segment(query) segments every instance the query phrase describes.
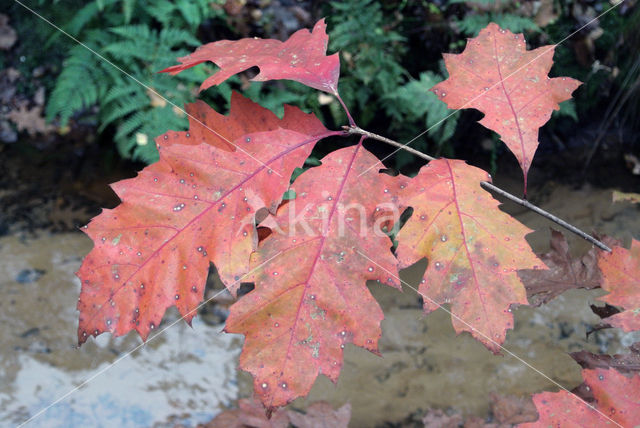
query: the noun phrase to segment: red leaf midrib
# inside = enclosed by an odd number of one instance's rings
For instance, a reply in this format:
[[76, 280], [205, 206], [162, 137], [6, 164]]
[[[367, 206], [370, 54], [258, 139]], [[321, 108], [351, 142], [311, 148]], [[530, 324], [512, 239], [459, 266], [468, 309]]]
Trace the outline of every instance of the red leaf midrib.
[[[456, 186], [455, 181], [455, 177], [449, 161], [446, 162], [451, 178], [453, 198], [455, 203], [457, 216], [459, 221], [463, 244], [472, 273], [477, 294], [482, 306], [483, 310], [487, 319], [489, 318], [488, 315], [487, 306], [482, 296], [479, 286], [480, 282], [477, 277], [474, 265], [467, 243], [464, 224], [462, 218], [461, 209], [458, 203]], [[473, 328], [484, 335], [487, 333], [485, 333], [476, 328]], [[492, 341], [495, 340], [488, 335], [487, 335]]]
[[[326, 239], [327, 230], [323, 230], [322, 236], [318, 248], [317, 252], [312, 264], [305, 282], [304, 290], [300, 298], [297, 310], [296, 309], [295, 321], [291, 329], [291, 336], [285, 354], [285, 358], [281, 368], [280, 372], [282, 374], [287, 361], [286, 357], [290, 352], [298, 322], [300, 319], [300, 313], [302, 309], [302, 303], [309, 288], [309, 282], [314, 271], [317, 263], [320, 258]], [[356, 158], [358, 152], [362, 146], [362, 138], [354, 151], [342, 181], [334, 199], [334, 203], [326, 223], [328, 228], [330, 227], [332, 218], [336, 211], [337, 207], [339, 201], [345, 185], [351, 172], [352, 166]], [[273, 407], [273, 395], [268, 407]]]
[[501, 70], [500, 63], [498, 59], [497, 40], [495, 36], [496, 35], [492, 35], [494, 44], [494, 56], [496, 63], [497, 71], [500, 79], [500, 83], [505, 97], [513, 115], [517, 130], [520, 141], [522, 156], [522, 166], [524, 170], [524, 174], [525, 190], [526, 188], [527, 177], [528, 165], [527, 167], [528, 160], [526, 155], [524, 141], [522, 133], [518, 120], [518, 116], [511, 100], [510, 95], [506, 89], [503, 78]]

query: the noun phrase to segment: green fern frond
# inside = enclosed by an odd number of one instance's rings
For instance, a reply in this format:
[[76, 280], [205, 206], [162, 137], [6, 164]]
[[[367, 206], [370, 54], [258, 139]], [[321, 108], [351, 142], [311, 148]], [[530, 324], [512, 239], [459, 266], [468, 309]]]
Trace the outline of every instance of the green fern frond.
[[[214, 13], [209, 0], [196, 0], [191, 2], [162, 0], [92, 0], [82, 7], [64, 27], [113, 63], [116, 67], [109, 65], [81, 46], [72, 48], [47, 103], [47, 119], [58, 117], [63, 125], [74, 115], [95, 105], [99, 107], [99, 133], [115, 125], [115, 142], [122, 156], [148, 161], [157, 157], [153, 138], [169, 129], [183, 129], [187, 123], [186, 116], [175, 112], [174, 105], [181, 107], [193, 98], [192, 90], [206, 78], [206, 70], [199, 69], [189, 70], [177, 76], [168, 76], [156, 72], [174, 63], [176, 56], [186, 55], [192, 47], [201, 44], [193, 35], [198, 25]], [[147, 93], [150, 86], [169, 102], [160, 104]], [[140, 141], [152, 141], [141, 145]], [[148, 134], [147, 140], [141, 137]]]
[[98, 130], [101, 132], [110, 124], [115, 121], [123, 119], [128, 115], [134, 112], [148, 107], [150, 103], [150, 98], [143, 93], [139, 93], [134, 96], [125, 98], [121, 98], [103, 106], [102, 110], [104, 111], [100, 116], [101, 124]]
[[507, 13], [501, 13], [497, 14], [490, 13], [486, 14], [471, 14], [458, 21], [457, 25], [461, 32], [472, 37], [476, 37], [480, 30], [486, 27], [489, 23], [494, 22], [502, 28], [507, 29], [514, 33], [521, 33], [524, 31], [533, 31], [537, 32], [541, 31], [534, 21], [529, 18]]

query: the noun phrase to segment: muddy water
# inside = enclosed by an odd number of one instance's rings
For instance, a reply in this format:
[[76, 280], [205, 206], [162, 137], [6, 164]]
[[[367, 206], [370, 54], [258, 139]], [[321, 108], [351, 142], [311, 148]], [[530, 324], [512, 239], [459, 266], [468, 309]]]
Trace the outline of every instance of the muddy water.
[[[195, 320], [193, 330], [181, 321], [130, 355], [125, 355], [140, 344], [140, 339], [132, 335], [116, 339], [103, 335], [80, 348], [76, 348], [77, 313], [75, 309], [80, 287], [74, 272], [79, 268], [81, 257], [91, 249], [91, 241], [80, 233], [49, 235], [44, 233], [37, 238], [23, 239], [12, 236], [0, 238], [0, 289], [3, 297], [0, 301], [0, 426], [17, 426], [95, 375], [93, 380], [39, 415], [26, 426], [37, 427], [102, 426], [108, 427], [161, 426], [170, 421], [192, 425], [209, 420], [223, 406], [229, 406], [238, 394], [235, 370], [236, 360], [241, 344], [241, 338], [220, 333], [222, 326], [209, 326]], [[165, 326], [177, 317], [171, 314], [166, 317]]]
[[[131, 355], [126, 355], [141, 343], [134, 334], [114, 340], [105, 334], [78, 349], [74, 346], [77, 317], [75, 307], [80, 285], [74, 274], [92, 243], [81, 233], [43, 234], [25, 240], [13, 235], [0, 239], [0, 402], [0, 424], [14, 427], [91, 378], [88, 384], [57, 402], [26, 425], [35, 427], [90, 426], [173, 426], [174, 422], [190, 426], [207, 420], [238, 397], [251, 395], [250, 379], [235, 370], [241, 339], [220, 333], [221, 327], [195, 321], [193, 330], [180, 321]], [[448, 314], [440, 310], [424, 317], [416, 293], [406, 286], [403, 294], [374, 283], [370, 288], [386, 312], [379, 357], [352, 346], [346, 348], [344, 369], [336, 386], [322, 376], [307, 399], [295, 401], [294, 407], [304, 407], [308, 402], [322, 399], [338, 406], [350, 401], [353, 411], [352, 426], [373, 426], [388, 422], [406, 421], [412, 414], [417, 421], [427, 408], [455, 409], [469, 415], [488, 416], [490, 391], [523, 396], [546, 389], [557, 389], [546, 376], [570, 389], [580, 383], [579, 368], [566, 353], [583, 349], [595, 352], [621, 352], [640, 337], [609, 329], [585, 337], [586, 329], [599, 321], [588, 308], [603, 291], [566, 293], [542, 308], [520, 307], [515, 312], [515, 329], [508, 334], [505, 347], [533, 367], [509, 355], [495, 356], [466, 334], [455, 337]], [[627, 204], [610, 205], [611, 191], [574, 190], [562, 187], [550, 189], [540, 205], [588, 230], [594, 229], [629, 240], [632, 235], [640, 239], [640, 219], [638, 208]], [[524, 224], [538, 231], [528, 237], [537, 252], [548, 249], [549, 223], [534, 214], [508, 206]], [[415, 287], [425, 266], [415, 266], [402, 273], [405, 280]], [[577, 254], [589, 248], [581, 240], [570, 238]], [[162, 326], [168, 326], [176, 317], [172, 312]]]

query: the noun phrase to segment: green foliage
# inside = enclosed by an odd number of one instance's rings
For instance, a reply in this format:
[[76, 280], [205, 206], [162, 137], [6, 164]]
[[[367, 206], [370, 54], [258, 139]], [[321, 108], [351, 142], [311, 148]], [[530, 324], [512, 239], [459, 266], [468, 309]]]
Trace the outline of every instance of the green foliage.
[[[445, 103], [441, 102], [435, 94], [429, 91], [433, 86], [447, 78], [431, 71], [427, 71], [420, 74], [419, 80], [411, 80], [383, 98], [384, 105], [397, 124], [405, 123], [421, 123], [417, 128], [427, 130], [426, 134], [436, 142], [436, 155], [447, 149], [445, 145], [452, 137], [456, 129], [458, 118], [456, 111], [448, 109]], [[403, 152], [397, 162], [399, 168], [409, 161], [411, 157]], [[421, 148], [421, 143], [413, 144], [413, 147]]]
[[519, 2], [502, 2], [494, 0], [451, 0], [449, 4], [463, 3], [469, 8], [463, 18], [455, 21], [458, 28], [462, 33], [471, 37], [476, 37], [480, 30], [486, 27], [489, 23], [493, 22], [497, 24], [502, 28], [507, 29], [515, 33], [519, 33], [526, 31], [540, 32], [541, 30], [530, 17], [517, 14], [515, 9], [520, 6]]
[[361, 124], [365, 125], [373, 119], [378, 106], [373, 101], [377, 98], [396, 91], [405, 81], [408, 74], [400, 63], [402, 56], [406, 51], [405, 38], [389, 28], [389, 21], [382, 12], [380, 3], [372, 0], [354, 0], [346, 2], [331, 2], [332, 14], [329, 27], [330, 51], [341, 51], [342, 76], [340, 83], [340, 91], [345, 102], [360, 119]]
[[81, 8], [65, 26], [66, 30], [114, 65], [108, 63], [84, 47], [77, 45], [71, 48], [47, 104], [47, 119], [59, 118], [60, 124], [64, 126], [73, 115], [86, 112], [97, 105], [98, 109], [96, 117], [101, 132], [111, 127], [115, 128], [115, 142], [121, 156], [149, 162], [157, 161], [157, 152], [152, 139], [169, 129], [179, 130], [186, 129], [188, 121], [181, 109], [185, 102], [192, 101], [195, 89], [212, 69], [203, 67], [172, 76], [156, 72], [174, 63], [176, 57], [188, 54], [192, 48], [201, 44], [193, 35], [202, 21], [214, 14], [208, 0], [199, 0], [195, 2], [160, 0], [93, 0]]
[[480, 30], [486, 27], [489, 23], [493, 22], [497, 24], [502, 28], [507, 29], [515, 33], [521, 33], [524, 31], [532, 31], [539, 32], [540, 29], [530, 18], [516, 15], [511, 13], [489, 13], [479, 14], [469, 14], [457, 22], [457, 24], [461, 32], [471, 37], [476, 37]]

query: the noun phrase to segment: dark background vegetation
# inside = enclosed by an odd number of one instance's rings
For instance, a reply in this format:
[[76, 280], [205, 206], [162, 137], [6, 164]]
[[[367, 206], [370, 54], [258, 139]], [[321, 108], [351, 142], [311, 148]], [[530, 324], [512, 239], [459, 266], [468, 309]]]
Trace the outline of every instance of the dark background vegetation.
[[[156, 73], [201, 44], [217, 40], [257, 36], [284, 40], [299, 28], [310, 28], [319, 18], [327, 17], [331, 53], [340, 50], [341, 70], [340, 93], [360, 126], [404, 143], [421, 134], [411, 146], [435, 156], [459, 157], [491, 171], [495, 175], [510, 175], [520, 180], [518, 165], [497, 137], [476, 122], [483, 115], [472, 109], [452, 114], [428, 89], [446, 77], [441, 53], [463, 51], [467, 39], [492, 21], [514, 32], [524, 32], [529, 48], [558, 43], [552, 75], [574, 77], [585, 83], [540, 132], [541, 144], [532, 168], [532, 184], [559, 179], [579, 186], [588, 183], [638, 191], [640, 172], [638, 133], [640, 126], [640, 10], [636, 0], [627, 0], [597, 20], [591, 20], [614, 5], [615, 1], [488, 1], [388, 1], [352, 0], [335, 2], [307, 0], [88, 0], [30, 0], [26, 5], [119, 67], [120, 71], [12, 0], [2, 0], [0, 35], [0, 170], [5, 171], [0, 178], [0, 235], [18, 228], [50, 227], [63, 230], [83, 224], [102, 207], [118, 203], [105, 184], [126, 177], [158, 158], [152, 139], [169, 129], [186, 129], [188, 119], [175, 107], [196, 100], [198, 84], [216, 69], [211, 62], [174, 76]], [[231, 90], [238, 90], [278, 113], [286, 102], [316, 113], [328, 127], [336, 129], [347, 122], [338, 104], [328, 96], [292, 82], [249, 83], [253, 69], [199, 95], [217, 110], [226, 113]], [[388, 159], [386, 164], [411, 175], [422, 162], [401, 151]], [[381, 157], [392, 150], [373, 141], [368, 146]], [[328, 141], [313, 154], [318, 158], [333, 143]], [[167, 99], [158, 97], [129, 76], [152, 88]]]

